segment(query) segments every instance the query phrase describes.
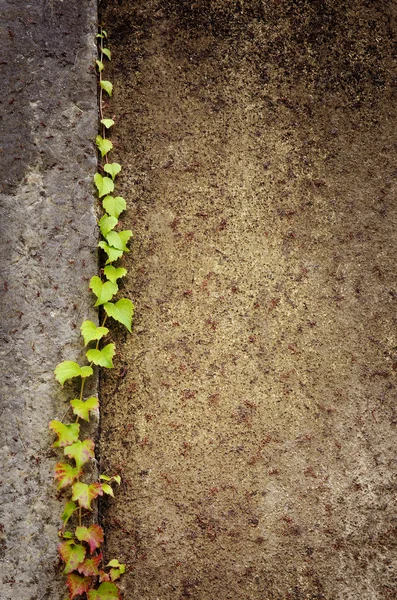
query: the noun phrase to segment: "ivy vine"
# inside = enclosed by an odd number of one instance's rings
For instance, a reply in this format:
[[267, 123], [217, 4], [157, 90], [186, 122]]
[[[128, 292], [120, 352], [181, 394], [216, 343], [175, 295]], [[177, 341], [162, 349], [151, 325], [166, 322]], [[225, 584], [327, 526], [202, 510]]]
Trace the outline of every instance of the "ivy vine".
[[120, 590], [116, 582], [125, 571], [125, 566], [115, 559], [102, 566], [103, 556], [101, 549], [104, 540], [104, 532], [101, 526], [92, 522], [93, 504], [100, 495], [114, 495], [113, 487], [121, 482], [120, 476], [100, 474], [97, 481], [87, 482], [88, 474], [86, 467], [95, 456], [95, 442], [92, 438], [80, 439], [82, 421], [89, 422], [92, 413], [99, 410], [99, 400], [95, 397], [84, 397], [85, 381], [94, 374], [94, 367], [113, 368], [113, 359], [115, 352], [115, 343], [105, 343], [110, 330], [105, 326], [109, 317], [121, 323], [131, 332], [134, 304], [127, 298], [113, 299], [118, 292], [118, 280], [127, 274], [127, 269], [117, 266], [117, 262], [128, 249], [127, 245], [133, 231], [119, 229], [119, 216], [126, 208], [126, 202], [123, 197], [114, 195], [116, 178], [121, 170], [121, 164], [109, 161], [109, 154], [113, 147], [112, 141], [107, 136], [108, 132], [115, 124], [114, 120], [104, 116], [105, 103], [102, 95], [112, 96], [113, 84], [102, 77], [106, 60], [111, 61], [111, 52], [107, 45], [107, 32], [101, 27], [98, 34], [98, 58], [96, 62], [99, 84], [99, 104], [100, 130], [96, 138], [96, 144], [100, 158], [98, 171], [93, 178], [98, 198], [103, 208], [103, 215], [98, 222], [102, 238], [98, 245], [104, 252], [107, 258], [104, 268], [91, 278], [89, 286], [96, 299], [94, 307], [102, 307], [104, 316], [100, 326], [89, 320], [85, 320], [80, 328], [88, 364], [83, 365], [67, 360], [57, 365], [54, 372], [56, 380], [62, 385], [75, 378], [81, 379], [79, 397], [71, 400], [68, 412], [74, 414], [74, 421], [66, 424], [62, 421], [52, 420], [48, 426], [57, 435], [53, 447], [63, 452], [63, 460], [56, 464], [54, 476], [57, 482], [59, 492], [65, 495], [67, 500], [61, 518], [63, 524], [59, 534], [62, 540], [58, 549], [64, 565], [63, 571], [71, 600], [78, 596], [91, 600], [120, 600]]

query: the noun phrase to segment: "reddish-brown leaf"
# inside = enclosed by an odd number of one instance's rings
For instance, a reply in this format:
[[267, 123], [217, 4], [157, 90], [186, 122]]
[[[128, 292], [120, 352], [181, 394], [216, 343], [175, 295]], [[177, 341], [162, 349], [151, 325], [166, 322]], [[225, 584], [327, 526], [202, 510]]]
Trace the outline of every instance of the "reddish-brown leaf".
[[58, 491], [70, 485], [79, 477], [80, 473], [79, 469], [70, 465], [66, 463], [57, 463], [55, 467], [54, 477], [58, 482]]
[[73, 543], [74, 542], [70, 540], [61, 544], [58, 548], [60, 554], [62, 558], [65, 563], [64, 574], [68, 574], [77, 569], [77, 568], [85, 558], [86, 549], [83, 545], [79, 544], [77, 545]]
[[103, 495], [102, 486], [100, 483], [96, 482], [90, 485], [82, 482], [77, 482], [73, 484], [72, 491], [72, 500], [78, 502], [79, 506], [91, 510], [91, 501], [99, 495]]
[[89, 545], [91, 555], [97, 548], [99, 548], [104, 539], [104, 533], [102, 528], [99, 525], [95, 524], [88, 528], [83, 526], [76, 527], [76, 536], [79, 541], [86, 541]]
[[110, 574], [105, 572], [105, 571], [101, 569], [99, 572], [99, 577], [101, 582], [107, 582], [111, 581], [110, 576]]
[[66, 584], [69, 589], [69, 596], [71, 600], [76, 596], [87, 594], [90, 587], [92, 581], [91, 577], [83, 577], [79, 575], [75, 574], [69, 574], [67, 577], [67, 582]]
[[99, 575], [99, 571], [98, 567], [102, 559], [102, 554], [97, 555], [91, 558], [87, 558], [82, 562], [78, 568], [78, 572], [86, 576], [90, 576], [94, 577]]

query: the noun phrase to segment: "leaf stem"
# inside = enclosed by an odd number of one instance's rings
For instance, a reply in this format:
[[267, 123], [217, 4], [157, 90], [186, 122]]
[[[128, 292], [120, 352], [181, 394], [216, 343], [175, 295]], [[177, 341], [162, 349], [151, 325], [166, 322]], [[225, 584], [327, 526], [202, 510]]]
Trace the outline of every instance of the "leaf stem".
[[[81, 383], [80, 394], [80, 398], [81, 402], [83, 400], [83, 396], [85, 383], [85, 378], [83, 376]], [[76, 418], [75, 422], [77, 423], [79, 421], [79, 417], [77, 415]]]
[[82, 379], [80, 393], [80, 400], [83, 400], [83, 395], [85, 383], [85, 378], [83, 377]]
[[[107, 320], [108, 316], [106, 313], [105, 316], [101, 325], [101, 327], [104, 327]], [[96, 347], [97, 350], [99, 348], [99, 344], [100, 340], [97, 340]]]
[[[101, 85], [99, 87], [100, 92], [99, 97], [99, 104], [100, 116], [101, 120], [104, 118], [103, 113], [103, 90]], [[103, 38], [102, 36], [100, 39], [100, 61], [103, 65]], [[99, 71], [99, 76], [100, 84], [101, 84], [102, 78], [102, 70]], [[104, 130], [106, 129], [102, 123], [102, 132], [104, 135], [101, 137], [105, 137], [105, 131]], [[103, 36], [102, 31], [103, 31], [101, 26], [101, 35]]]
[[[103, 89], [101, 84], [102, 80], [102, 74], [103, 68], [99, 72], [99, 83], [100, 81], [99, 90], [99, 104], [100, 120], [104, 119], [103, 108]], [[103, 60], [104, 56], [103, 49], [103, 39], [104, 41], [103, 32], [102, 26], [100, 29], [101, 33], [100, 44], [100, 61], [103, 66]], [[103, 139], [106, 139], [106, 128], [101, 122], [101, 135]], [[105, 162], [108, 163], [108, 157], [106, 153], [105, 158]]]

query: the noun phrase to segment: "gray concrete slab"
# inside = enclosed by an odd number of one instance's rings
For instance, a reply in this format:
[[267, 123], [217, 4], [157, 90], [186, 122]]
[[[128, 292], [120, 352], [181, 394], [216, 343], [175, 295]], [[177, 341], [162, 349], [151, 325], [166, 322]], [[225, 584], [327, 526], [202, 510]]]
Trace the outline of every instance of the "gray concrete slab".
[[57, 568], [57, 533], [64, 501], [56, 499], [52, 471], [58, 455], [49, 447], [53, 439], [47, 424], [53, 418], [61, 419], [67, 408], [66, 401], [73, 397], [73, 389], [61, 390], [54, 380], [53, 369], [60, 360], [77, 360], [83, 351], [78, 327], [85, 317], [95, 318], [87, 280], [97, 271], [96, 232], [92, 178], [96, 168], [96, 154], [93, 143], [97, 128], [97, 99], [96, 78], [94, 67], [97, 0], [33, 0], [0, 0], [0, 67], [2, 86], [0, 101], [0, 200], [1, 214], [0, 269], [1, 273], [0, 390], [1, 425], [0, 430], [1, 507], [0, 512], [0, 597], [4, 600], [55, 600], [65, 597], [65, 589]]

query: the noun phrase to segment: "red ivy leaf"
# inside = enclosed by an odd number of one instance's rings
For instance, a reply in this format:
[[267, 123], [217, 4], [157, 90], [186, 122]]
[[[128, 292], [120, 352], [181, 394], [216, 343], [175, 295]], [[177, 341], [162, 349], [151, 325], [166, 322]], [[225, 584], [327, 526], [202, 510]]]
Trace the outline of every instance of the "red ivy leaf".
[[99, 547], [104, 540], [104, 533], [102, 528], [99, 525], [95, 524], [88, 528], [83, 526], [76, 527], [76, 536], [79, 541], [86, 541], [89, 545], [91, 555]]
[[71, 541], [68, 541], [61, 544], [58, 549], [60, 554], [62, 558], [65, 563], [65, 567], [63, 573], [66, 574], [70, 573], [75, 570], [83, 562], [86, 553], [86, 549], [82, 544], [76, 545]]
[[98, 567], [102, 559], [102, 554], [97, 555], [91, 558], [87, 558], [82, 562], [78, 568], [78, 572], [86, 576], [90, 576], [94, 577], [99, 575]]
[[99, 495], [103, 495], [102, 486], [100, 483], [94, 483], [90, 485], [80, 482], [76, 482], [72, 488], [72, 500], [78, 502], [79, 506], [91, 510], [91, 501]]
[[105, 571], [101, 569], [99, 572], [99, 577], [101, 582], [106, 581], [110, 581], [110, 574], [105, 572]]
[[56, 463], [54, 475], [55, 479], [58, 480], [58, 491], [72, 484], [74, 480], [78, 478], [80, 474], [80, 470], [68, 464], [64, 463]]
[[67, 576], [67, 580], [66, 584], [69, 589], [69, 596], [71, 600], [76, 596], [87, 594], [92, 581], [90, 577], [83, 577], [79, 575], [75, 574], [70, 574]]

